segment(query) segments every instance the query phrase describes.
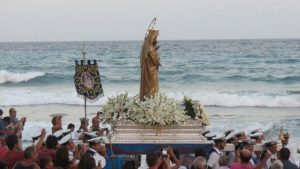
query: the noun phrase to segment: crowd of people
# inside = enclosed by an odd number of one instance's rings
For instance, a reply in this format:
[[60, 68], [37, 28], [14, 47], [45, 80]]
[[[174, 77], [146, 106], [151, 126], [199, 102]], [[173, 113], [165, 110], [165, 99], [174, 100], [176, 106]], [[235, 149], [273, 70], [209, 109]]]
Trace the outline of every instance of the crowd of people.
[[[203, 134], [208, 140], [212, 140], [214, 144], [212, 151], [208, 153], [200, 149], [197, 149], [194, 154], [186, 156], [187, 155], [174, 156], [172, 151], [169, 151], [170, 156], [169, 157], [170, 162], [163, 157], [163, 155], [149, 154], [147, 156], [147, 163], [150, 169], [157, 169], [161, 168], [168, 169], [170, 168], [175, 169], [299, 169], [297, 163], [293, 157], [291, 151], [292, 151], [289, 145], [289, 136], [288, 132], [283, 132], [281, 135], [281, 143], [278, 143], [277, 140], [264, 141], [264, 134], [260, 128], [252, 131], [248, 136], [244, 131], [235, 132], [232, 130], [228, 130], [221, 134], [214, 134], [209, 131], [204, 132]], [[185, 160], [188, 156], [189, 162]], [[233, 149], [230, 149], [230, 144]]]
[[[234, 130], [230, 130], [226, 131], [222, 134], [217, 135], [213, 134], [209, 131], [203, 133], [203, 135], [207, 137], [207, 139], [214, 141], [214, 146], [212, 151], [207, 158], [202, 159], [197, 162], [196, 157], [195, 165], [196, 169], [205, 169], [206, 167], [214, 169], [298, 169], [298, 165], [291, 153], [291, 149], [289, 145], [289, 132], [282, 132], [280, 135], [281, 144], [276, 141], [278, 140], [274, 140], [264, 141], [264, 134], [261, 129], [257, 129], [252, 131], [248, 136], [244, 131], [234, 132]], [[233, 150], [225, 149], [226, 144], [233, 146]]]
[[[35, 137], [32, 137], [33, 141], [33, 145], [23, 149], [22, 144], [22, 131], [26, 122], [26, 118], [22, 118], [19, 120], [16, 115], [17, 111], [13, 108], [10, 108], [8, 116], [2, 118], [3, 112], [0, 108], [0, 113], [1, 117], [0, 122], [1, 142], [0, 149], [0, 169], [13, 169], [39, 169], [68, 168], [81, 169], [104, 168], [100, 165], [105, 165], [105, 157], [107, 157], [105, 147], [105, 141], [101, 136], [106, 135], [107, 129], [105, 128], [101, 129], [98, 114], [92, 119], [92, 124], [89, 128], [89, 123], [88, 119], [82, 118], [80, 128], [75, 132], [75, 125], [71, 123], [68, 125], [67, 129], [63, 129], [62, 124], [62, 115], [56, 115], [52, 117], [52, 132], [50, 135], [46, 135], [46, 130], [42, 129], [39, 135]], [[76, 145], [74, 140], [81, 140], [80, 144]]]
[[[22, 143], [22, 132], [23, 128], [26, 123], [26, 118], [17, 119], [17, 112], [15, 108], [10, 108], [8, 116], [2, 118], [3, 113], [0, 108], [0, 140], [0, 169], [73, 169], [95, 169], [108, 168], [106, 164], [106, 160], [112, 157], [107, 156], [105, 144], [108, 142], [104, 139], [110, 131], [106, 128], [100, 128], [99, 113], [91, 120], [93, 124], [89, 125], [89, 120], [85, 118], [80, 119], [81, 123], [78, 129], [71, 122], [64, 130], [62, 124], [62, 115], [56, 115], [52, 117], [52, 123], [51, 134], [47, 135], [43, 128], [37, 137], [32, 137], [34, 143], [23, 150]], [[202, 135], [215, 143], [210, 153], [200, 148], [195, 149], [195, 153], [185, 154], [181, 154], [175, 149], [169, 146], [165, 148], [146, 155], [146, 162], [149, 169], [248, 169], [299, 169], [297, 164], [291, 153], [291, 149], [289, 146], [289, 133], [283, 132], [281, 136], [281, 144], [274, 140], [268, 141], [264, 141], [264, 134], [262, 130], [258, 129], [253, 131], [248, 135], [242, 131], [236, 132], [229, 130], [221, 134], [216, 135], [209, 131], [202, 132]], [[127, 160], [123, 160], [121, 169], [138, 169], [141, 164], [141, 160], [140, 155], [136, 155], [134, 159]], [[228, 148], [230, 144], [233, 149]], [[76, 143], [80, 140], [79, 144]]]

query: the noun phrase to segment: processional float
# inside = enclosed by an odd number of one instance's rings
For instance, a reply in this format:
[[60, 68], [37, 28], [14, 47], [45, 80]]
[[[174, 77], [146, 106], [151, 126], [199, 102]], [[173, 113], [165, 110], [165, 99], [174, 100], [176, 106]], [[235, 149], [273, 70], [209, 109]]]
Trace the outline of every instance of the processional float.
[[[208, 125], [208, 119], [203, 107], [200, 103], [189, 98], [185, 97], [182, 103], [159, 92], [158, 72], [160, 64], [160, 58], [158, 52], [159, 47], [157, 40], [159, 31], [154, 29], [156, 19], [154, 18], [147, 29], [140, 55], [141, 80], [140, 85], [140, 92], [138, 96], [130, 98], [127, 93], [123, 93], [111, 98], [102, 106], [102, 110], [99, 117], [102, 123], [111, 125], [112, 129], [107, 137], [106, 149], [107, 155], [112, 158], [108, 158], [105, 168], [119, 168], [125, 156], [151, 153], [155, 150], [159, 150], [167, 146], [171, 146], [181, 153], [193, 153], [196, 148], [202, 148], [209, 153], [212, 147], [212, 143], [208, 141], [202, 134], [206, 125]], [[86, 98], [94, 99], [103, 93], [100, 78], [96, 61], [85, 60], [85, 52], [83, 52], [83, 60], [76, 61], [76, 72], [74, 79], [77, 92], [84, 97], [85, 114], [86, 119]]]
[[[113, 129], [113, 133], [109, 139], [113, 146], [108, 148], [112, 148], [115, 154], [146, 154], [165, 147], [166, 146], [171, 146], [183, 153], [191, 153], [197, 148], [201, 147], [209, 152], [212, 145], [202, 134], [204, 127], [208, 124], [208, 120], [202, 105], [198, 101], [194, 101], [190, 99], [185, 99], [182, 104], [173, 99], [168, 97], [163, 94], [159, 93], [158, 71], [160, 64], [160, 58], [158, 52], [159, 47], [157, 40], [159, 31], [154, 29], [156, 19], [154, 18], [147, 29], [140, 55], [141, 80], [139, 97], [130, 98], [127, 93], [120, 94], [115, 97], [109, 98], [106, 104], [102, 105], [102, 112], [100, 116], [101, 123], [107, 123], [111, 125]], [[187, 109], [190, 108], [188, 113]]]

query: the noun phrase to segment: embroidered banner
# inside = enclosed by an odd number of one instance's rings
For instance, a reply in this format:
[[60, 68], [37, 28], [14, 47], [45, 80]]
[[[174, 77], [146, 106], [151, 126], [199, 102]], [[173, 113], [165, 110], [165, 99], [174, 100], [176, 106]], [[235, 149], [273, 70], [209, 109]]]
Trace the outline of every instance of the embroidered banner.
[[84, 64], [82, 59], [79, 65], [78, 60], [75, 60], [76, 65], [75, 70], [76, 72], [74, 76], [74, 82], [76, 89], [77, 93], [86, 97], [87, 98], [92, 100], [97, 98], [103, 94], [102, 84], [101, 83], [100, 76], [96, 60], [93, 60], [93, 63], [91, 63], [91, 60], [87, 60], [87, 64]]

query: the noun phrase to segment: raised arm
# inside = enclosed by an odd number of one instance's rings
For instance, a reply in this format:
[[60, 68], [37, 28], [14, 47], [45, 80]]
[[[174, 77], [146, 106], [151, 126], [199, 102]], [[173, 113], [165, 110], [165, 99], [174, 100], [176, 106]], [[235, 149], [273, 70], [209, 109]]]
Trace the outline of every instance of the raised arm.
[[263, 169], [264, 165], [265, 165], [267, 160], [271, 157], [271, 153], [267, 151], [266, 153], [265, 151], [264, 158], [257, 164], [255, 169]]
[[170, 156], [170, 157], [172, 161], [172, 162], [176, 165], [170, 168], [174, 169], [178, 169], [180, 167], [180, 163], [176, 156], [175, 155], [172, 147], [167, 147], [167, 151]]
[[44, 128], [41, 130], [41, 135], [35, 147], [36, 147], [37, 150], [40, 150], [42, 146], [46, 136], [46, 132]]

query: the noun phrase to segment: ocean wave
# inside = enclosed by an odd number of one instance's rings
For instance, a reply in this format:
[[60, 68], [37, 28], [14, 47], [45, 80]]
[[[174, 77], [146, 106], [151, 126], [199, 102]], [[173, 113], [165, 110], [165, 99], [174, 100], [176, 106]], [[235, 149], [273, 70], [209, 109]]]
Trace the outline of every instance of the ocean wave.
[[44, 76], [47, 73], [43, 72], [33, 72], [21, 73], [17, 73], [11, 72], [4, 70], [0, 70], [0, 84], [9, 83], [15, 83], [26, 82], [32, 79], [34, 79], [38, 77]]
[[[300, 107], [300, 91], [269, 92], [246, 91], [234, 92], [225, 92], [203, 91], [197, 91], [191, 90], [187, 91], [174, 90], [165, 92], [163, 92], [174, 99], [182, 100], [184, 96], [188, 96], [196, 100], [198, 100], [203, 104], [207, 106], [237, 107]], [[76, 94], [75, 88], [71, 88], [59, 89], [60, 88], [46, 89], [40, 89], [40, 90], [25, 88], [16, 88], [14, 89], [8, 88], [4, 90], [0, 90], [0, 102], [2, 106], [23, 105], [32, 105], [55, 104], [78, 105], [83, 105], [83, 99]], [[108, 97], [116, 96], [119, 93], [125, 92], [127, 89], [130, 96], [135, 96], [138, 92], [138, 88], [130, 89], [128, 88], [123, 91], [111, 89], [112, 90], [105, 90], [105, 96], [96, 101], [92, 102], [88, 102], [88, 105], [102, 105], [106, 102]]]
[[204, 95], [203, 96], [200, 100], [202, 100], [205, 105], [215, 106], [234, 107], [245, 107], [243, 106], [250, 107], [300, 107], [300, 95], [291, 95], [284, 93], [260, 93], [256, 92], [258, 93], [248, 93], [244, 94], [240, 93], [208, 93]]
[[300, 81], [300, 76], [291, 76], [281, 77], [277, 77], [270, 75], [263, 76], [259, 77], [254, 77], [242, 75], [233, 75], [231, 76], [227, 76], [221, 79], [221, 80], [230, 81], [243, 81], [260, 82], [276, 83], [281, 84], [290, 84], [299, 83]]

